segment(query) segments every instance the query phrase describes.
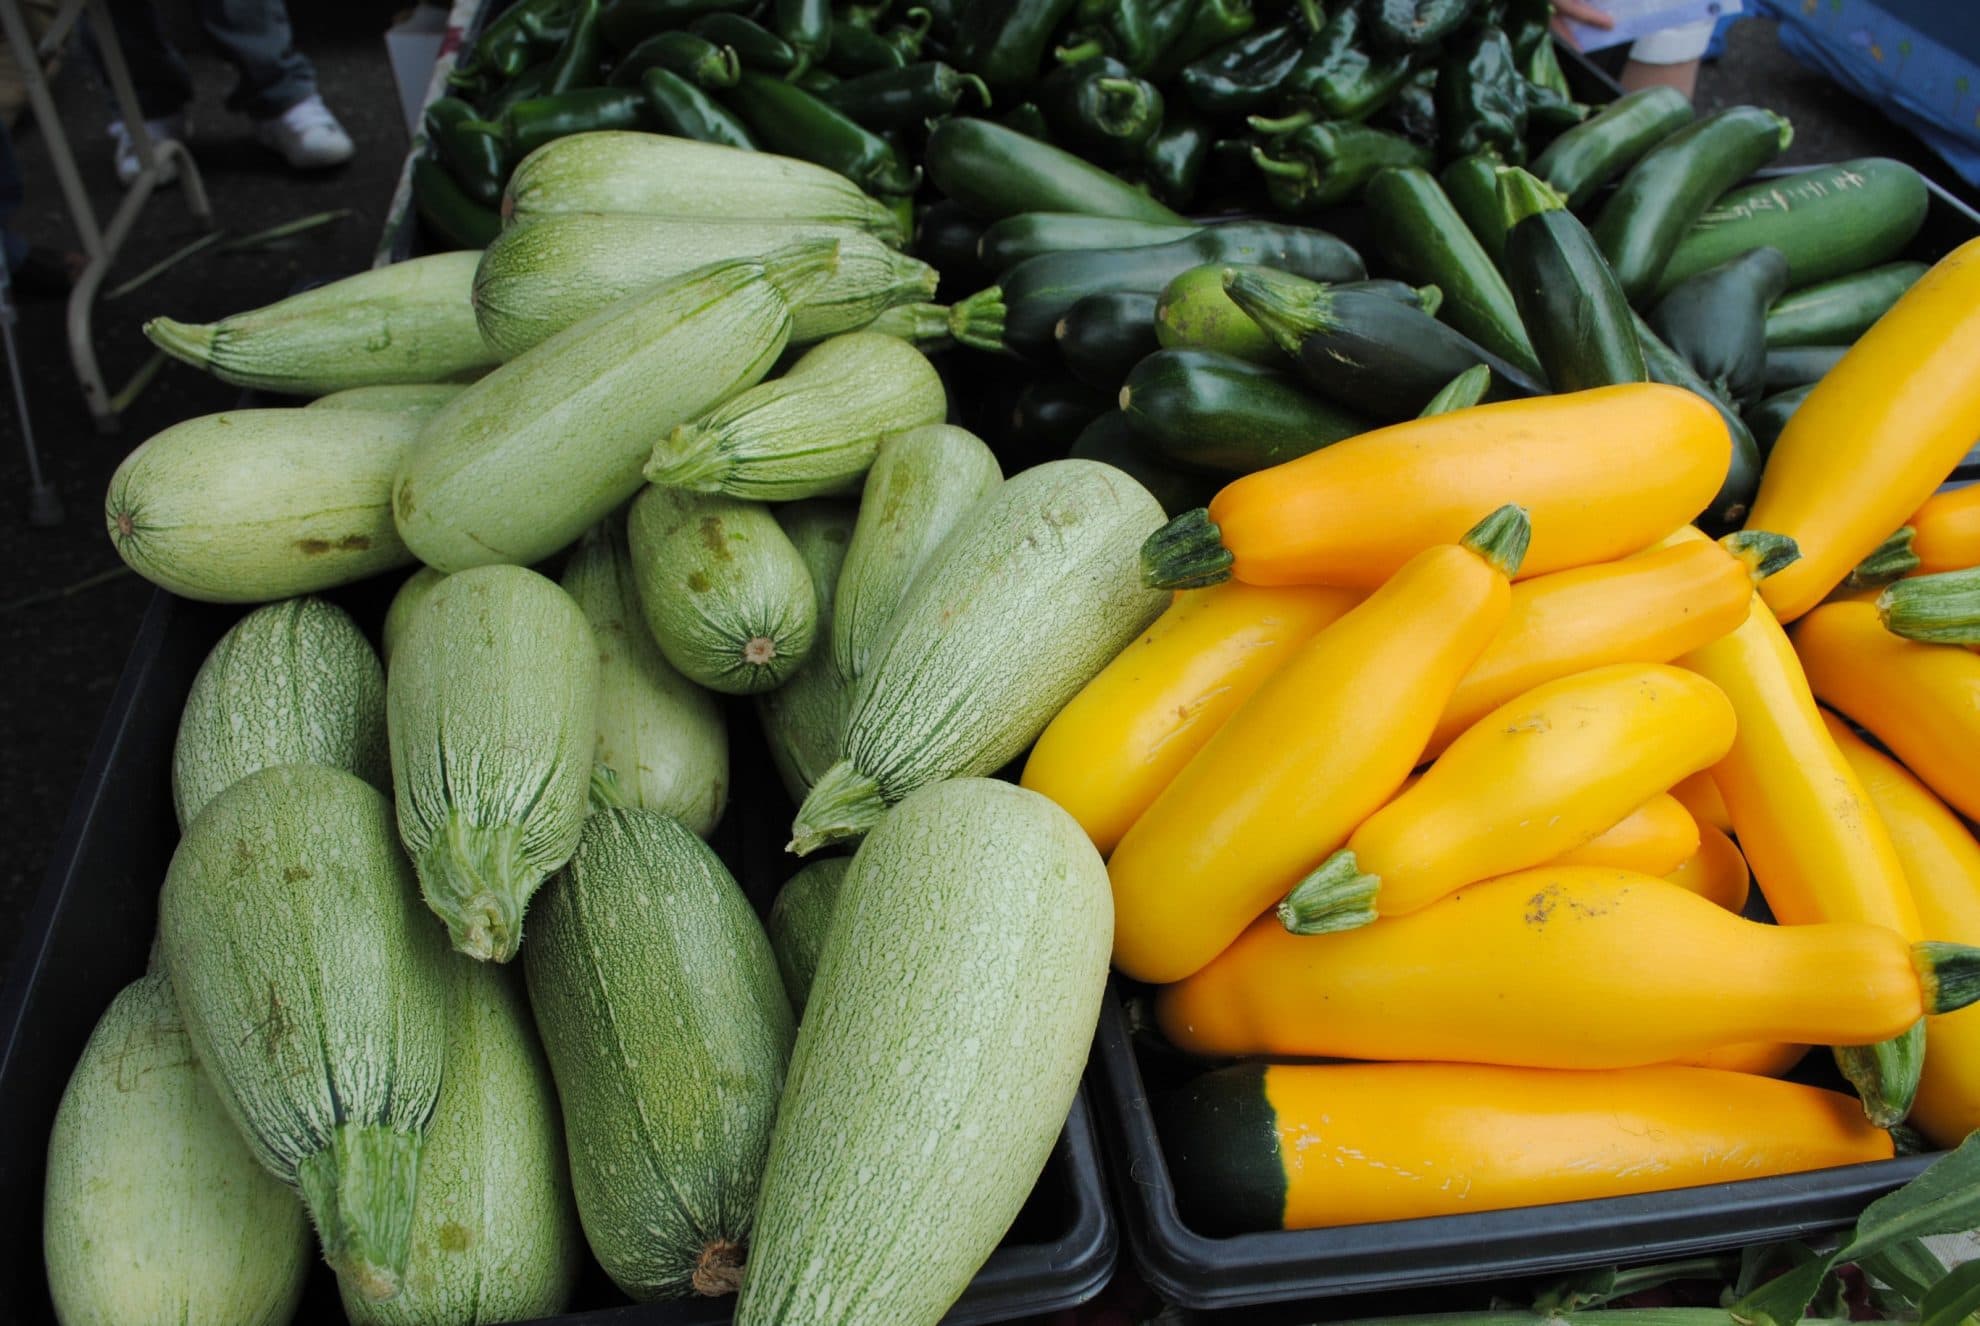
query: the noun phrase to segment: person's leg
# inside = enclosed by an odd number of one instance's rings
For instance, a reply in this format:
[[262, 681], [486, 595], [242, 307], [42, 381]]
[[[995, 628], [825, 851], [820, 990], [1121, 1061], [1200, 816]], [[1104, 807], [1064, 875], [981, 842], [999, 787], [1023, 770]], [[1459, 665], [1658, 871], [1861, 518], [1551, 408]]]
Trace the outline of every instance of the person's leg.
[[294, 47], [290, 23], [283, 0], [199, 0], [199, 14], [206, 30], [238, 72], [238, 81], [226, 104], [257, 119], [271, 119], [317, 93], [315, 71], [309, 59]]
[[1655, 32], [1636, 41], [1631, 47], [1628, 61], [1619, 80], [1626, 93], [1658, 85], [1676, 88], [1689, 100], [1694, 94], [1700, 62], [1711, 40], [1715, 25], [1714, 19]]
[[[167, 36], [154, 0], [104, 0], [118, 45], [146, 121], [163, 120], [182, 114], [193, 97], [192, 82], [183, 58]], [[112, 105], [112, 115], [122, 115], [116, 106], [95, 34], [87, 20], [81, 25], [85, 50]]]

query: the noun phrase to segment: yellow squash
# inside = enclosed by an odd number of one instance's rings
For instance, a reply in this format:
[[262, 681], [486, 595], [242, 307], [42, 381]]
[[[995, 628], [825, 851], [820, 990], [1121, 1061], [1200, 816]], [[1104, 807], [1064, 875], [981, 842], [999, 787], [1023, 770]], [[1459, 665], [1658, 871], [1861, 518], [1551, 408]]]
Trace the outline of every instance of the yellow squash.
[[1709, 825], [1729, 834], [1733, 830], [1732, 819], [1710, 771], [1692, 775], [1681, 781], [1671, 789], [1671, 794], [1689, 810], [1700, 825]]
[[1406, 916], [1472, 882], [1540, 865], [1595, 838], [1661, 790], [1722, 758], [1734, 739], [1734, 714], [1724, 695], [1707, 680], [1666, 664], [1625, 663], [1596, 668], [1543, 684], [1493, 710], [1457, 739], [1416, 784], [1355, 828], [1347, 845], [1296, 886], [1278, 910], [1286, 928], [1307, 936], [1364, 925], [1378, 916]]
[[1527, 528], [1523, 512], [1510, 507], [1489, 517], [1460, 544], [1439, 545], [1418, 554], [1377, 591], [1303, 646], [1226, 722], [1127, 832], [1109, 862], [1115, 901], [1115, 965], [1134, 978], [1154, 982], [1175, 981], [1201, 968], [1395, 792], [1417, 762], [1432, 726], [1456, 682], [1503, 622], [1511, 572], [1519, 563]]
[[1929, 1012], [1948, 1011], [1980, 997], [1980, 949], [1906, 942], [1884, 926], [1845, 923], [1781, 927], [1748, 921], [1661, 879], [1621, 871], [1547, 866], [1475, 884], [1414, 914], [1335, 934], [1302, 937], [1263, 917], [1205, 969], [1159, 993], [1160, 1027], [1176, 1046], [1198, 1055], [1446, 1061], [1583, 1069], [1662, 1063], [1739, 1042], [1774, 1041], [1865, 1046], [1900, 1034]]
[[1924, 502], [1909, 520], [1915, 532], [1911, 547], [1919, 562], [1915, 574], [1932, 574], [1980, 566], [1980, 484], [1971, 484], [1966, 487], [1938, 492]]
[[1806, 1058], [1810, 1046], [1775, 1042], [1748, 1042], [1718, 1048], [1674, 1061], [1678, 1065], [1722, 1070], [1768, 1077], [1782, 1077]]
[[1760, 592], [1781, 622], [1792, 621], [1816, 606], [1862, 560], [1910, 517], [1942, 483], [1980, 432], [1980, 246], [1980, 239], [1969, 241], [1941, 260], [1859, 339], [1797, 408], [1772, 449], [1747, 521], [1750, 528], [1779, 532], [1798, 540], [1802, 558], [1762, 585]]
[[1505, 627], [1460, 683], [1430, 742], [1431, 753], [1438, 752], [1490, 710], [1546, 681], [1605, 664], [1627, 662], [1667, 662], [1736, 628], [1745, 618], [1755, 582], [1793, 560], [1792, 543], [1755, 532], [1743, 532], [1716, 543], [1700, 537], [1674, 541], [1635, 556], [1540, 576], [1515, 585]]
[[[1961, 820], [1899, 764], [1871, 747], [1833, 715], [1824, 715], [1833, 736], [1864, 784], [1891, 832], [1910, 880], [1925, 928], [1933, 937], [1956, 942], [1980, 943], [1980, 845]], [[1980, 1007], [1928, 1019], [1926, 1059], [1911, 1120], [1937, 1146], [1951, 1148], [1980, 1126]]]
[[1750, 872], [1738, 846], [1717, 827], [1693, 820], [1693, 827], [1697, 837], [1697, 850], [1679, 865], [1661, 873], [1667, 880], [1701, 896], [1736, 914], [1742, 912], [1748, 899], [1750, 887]]
[[1156, 1101], [1157, 1118], [1185, 1217], [1210, 1233], [1317, 1228], [1494, 1210], [1707, 1185], [1892, 1157], [1891, 1135], [1866, 1123], [1849, 1097], [1814, 1087], [1698, 1068], [1658, 1067], [1583, 1073], [1446, 1064], [1286, 1065], [1239, 1065], [1209, 1074]]
[[1182, 592], [1152, 626], [1093, 679], [1052, 721], [1033, 747], [1020, 783], [1053, 799], [1078, 821], [1103, 855], [1110, 853], [1130, 826], [1200, 748], [1293, 651], [1349, 609], [1361, 596], [1351, 591], [1327, 588], [1264, 588], [1231, 582], [1209, 588]]
[[1816, 697], [1868, 729], [1943, 799], [1970, 818], [1980, 818], [1980, 655], [1961, 646], [1921, 643], [1886, 632], [1873, 604], [1832, 602], [1809, 614], [1795, 629], [1793, 641]]
[[1669, 794], [1660, 792], [1592, 839], [1545, 862], [1550, 865], [1570, 865], [1630, 870], [1646, 874], [1668, 876], [1699, 854], [1701, 830], [1688, 811]]

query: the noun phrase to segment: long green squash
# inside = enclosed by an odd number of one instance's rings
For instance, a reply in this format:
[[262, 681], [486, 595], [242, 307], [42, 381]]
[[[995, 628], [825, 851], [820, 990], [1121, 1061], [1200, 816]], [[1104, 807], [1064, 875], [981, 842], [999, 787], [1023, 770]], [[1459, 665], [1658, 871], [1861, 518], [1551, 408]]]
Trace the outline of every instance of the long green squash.
[[444, 574], [430, 567], [420, 566], [403, 581], [390, 602], [380, 631], [380, 652], [388, 667], [415, 610], [424, 601], [426, 594], [444, 578]]
[[808, 863], [787, 881], [780, 890], [765, 921], [768, 935], [790, 1002], [800, 1018], [805, 1008], [834, 908], [852, 857], [828, 857]]
[[571, 855], [586, 808], [592, 763], [598, 678], [597, 647], [582, 611], [556, 584], [523, 567], [485, 567], [449, 576], [429, 592], [408, 627], [387, 677], [388, 732], [400, 833], [429, 907], [446, 923], [455, 948], [477, 959], [507, 962], [522, 942], [522, 921], [531, 893]]
[[63, 1326], [119, 1326], [139, 1322], [226, 1322], [241, 1326], [285, 1326], [294, 1313], [313, 1254], [304, 1210], [294, 1194], [261, 1168], [199, 1067], [166, 976], [154, 970], [119, 993], [97, 1024], [65, 1088], [49, 1141], [43, 1209], [43, 1243], [50, 1295]]
[[720, 260], [758, 257], [798, 239], [832, 239], [840, 244], [840, 266], [830, 278], [792, 309], [791, 341], [799, 345], [862, 327], [888, 308], [931, 298], [938, 274], [926, 264], [895, 251], [865, 232], [845, 227], [795, 222], [697, 221], [647, 215], [582, 213], [547, 217], [508, 229], [484, 254], [474, 282], [474, 308], [484, 338], [506, 357], [512, 357], [606, 306], [666, 278]]
[[568, 1300], [582, 1252], [554, 1088], [516, 977], [508, 970], [451, 956], [443, 963], [451, 1001], [443, 1081], [426, 1144], [412, 1217], [412, 1248], [399, 1295], [383, 1303], [370, 1302], [348, 1280], [339, 1284], [345, 1312], [354, 1326], [430, 1326], [530, 1320], [560, 1313]]
[[666, 660], [691, 680], [725, 694], [752, 694], [779, 686], [800, 666], [812, 648], [817, 618], [814, 590], [804, 562], [767, 508], [759, 504], [675, 489], [649, 488], [633, 504], [627, 521], [637, 589], [647, 623]]
[[649, 811], [610, 807], [587, 819], [578, 851], [541, 900], [535, 934], [524, 958], [530, 996], [561, 1100], [578, 1210], [590, 1248], [613, 1282], [636, 1300], [734, 1291], [793, 1035], [792, 1015], [767, 940], [748, 902], [714, 853], [678, 823]]
[[496, 562], [530, 564], [562, 548], [635, 493], [655, 440], [762, 378], [780, 354], [789, 334], [791, 301], [803, 298], [835, 268], [837, 247], [832, 241], [804, 241], [764, 258], [720, 263], [660, 283], [590, 316], [505, 364], [430, 419], [393, 482], [394, 517], [405, 543], [426, 563], [447, 571]]
[[316, 598], [299, 598], [265, 606], [244, 616], [213, 646], [196, 675], [179, 723], [172, 764], [172, 793], [182, 831], [210, 799], [238, 779], [260, 768], [292, 763], [319, 763], [345, 769], [384, 791], [390, 775], [385, 728], [384, 672], [370, 644], [344, 610]]
[[300, 1188], [330, 1265], [365, 1297], [380, 1301], [397, 1293], [408, 1255], [422, 1146], [441, 1083], [446, 1023], [445, 950], [417, 903], [411, 871], [394, 841], [391, 806], [384, 795], [347, 772], [317, 765], [288, 765], [252, 773], [217, 796], [189, 828], [173, 857], [160, 900], [160, 953], [195, 1053], [260, 1163], [280, 1180]]
[[970, 510], [920, 572], [858, 682], [837, 764], [821, 778], [796, 815], [791, 848], [801, 854], [872, 829], [890, 805], [926, 782], [993, 772], [1023, 751], [1064, 704], [1159, 613], [1169, 597], [1141, 583], [1138, 545], [1163, 522], [1161, 507], [1138, 483], [1109, 465], [1064, 459], [1023, 471]]
[[844, 881], [800, 1029], [764, 1181], [738, 1326], [866, 1324], [933, 1326], [999, 1242], [1038, 1178], [1077, 1089], [1104, 987], [1112, 929], [1112, 901], [1103, 861], [1074, 821], [1048, 799], [1001, 781], [965, 779], [925, 787], [907, 797], [863, 843]]
[[997, 458], [981, 440], [961, 427], [933, 424], [887, 438], [881, 444], [864, 484], [858, 518], [839, 583], [832, 623], [832, 659], [841, 677], [851, 681], [861, 675], [873, 646], [900, 605], [914, 577], [965, 513], [997, 489], [1003, 478]]
[[319, 395], [364, 386], [444, 382], [495, 364], [499, 356], [480, 336], [469, 297], [480, 253], [463, 250], [422, 257], [364, 272], [210, 324], [186, 324], [160, 317], [143, 324], [144, 333], [164, 352], [234, 385], [302, 395]]
[[510, 176], [501, 208], [511, 224], [566, 212], [637, 213], [713, 221], [790, 221], [845, 226], [864, 230], [894, 244], [905, 238], [896, 215], [837, 172], [796, 159], [654, 134], [623, 132], [593, 132], [567, 136], [538, 149], [520, 162]]
[[763, 501], [786, 501], [855, 491], [882, 443], [887, 436], [943, 420], [948, 401], [941, 377], [923, 354], [901, 338], [875, 332], [851, 332], [826, 340], [803, 355], [782, 376], [750, 388], [656, 444], [644, 474], [652, 483]]
[[807, 568], [817, 610], [814, 647], [801, 666], [780, 687], [756, 695], [758, 716], [778, 775], [793, 802], [801, 801], [817, 778], [835, 761], [851, 687], [837, 672], [823, 644], [832, 629], [835, 595], [854, 529], [854, 512], [847, 504], [823, 498], [786, 505], [777, 511], [778, 522]]
[[186, 598], [229, 603], [262, 602], [325, 590], [414, 561], [395, 527], [392, 510], [393, 475], [421, 432], [419, 419], [380, 412], [248, 409], [190, 419], [159, 432], [127, 455], [110, 479], [105, 505], [106, 529], [122, 559], [146, 579]]
[[305, 408], [324, 410], [354, 410], [405, 414], [423, 421], [466, 390], [467, 383], [434, 383], [427, 384], [385, 385], [350, 388], [314, 399]]
[[610, 771], [613, 802], [668, 814], [704, 838], [720, 819], [727, 800], [729, 780], [728, 742], [723, 716], [712, 696], [669, 665], [657, 646], [643, 616], [623, 523], [615, 515], [589, 530], [566, 566], [561, 585], [585, 614], [599, 655], [594, 760]]

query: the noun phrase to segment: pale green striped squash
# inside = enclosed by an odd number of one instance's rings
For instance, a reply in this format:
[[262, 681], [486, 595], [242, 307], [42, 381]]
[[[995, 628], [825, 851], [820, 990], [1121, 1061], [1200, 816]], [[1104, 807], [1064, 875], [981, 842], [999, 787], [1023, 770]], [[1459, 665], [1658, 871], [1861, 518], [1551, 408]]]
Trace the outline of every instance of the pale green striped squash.
[[350, 388], [317, 398], [304, 407], [312, 409], [352, 410], [405, 414], [423, 420], [460, 395], [466, 388], [467, 383], [435, 383], [423, 384], [384, 385]]
[[388, 666], [414, 612], [424, 600], [427, 593], [444, 578], [444, 574], [430, 567], [421, 566], [411, 573], [401, 584], [389, 604], [380, 633], [380, 653]]
[[831, 629], [834, 597], [855, 521], [850, 505], [827, 499], [815, 499], [779, 507], [775, 517], [808, 569], [817, 613], [813, 648], [801, 666], [779, 687], [755, 696], [758, 715], [777, 773], [793, 802], [801, 801], [814, 781], [835, 761], [851, 687], [838, 675], [824, 646]]
[[794, 1010], [802, 1016], [812, 986], [824, 940], [846, 872], [851, 864], [851, 857], [829, 857], [808, 863], [782, 886], [765, 921], [768, 936]]

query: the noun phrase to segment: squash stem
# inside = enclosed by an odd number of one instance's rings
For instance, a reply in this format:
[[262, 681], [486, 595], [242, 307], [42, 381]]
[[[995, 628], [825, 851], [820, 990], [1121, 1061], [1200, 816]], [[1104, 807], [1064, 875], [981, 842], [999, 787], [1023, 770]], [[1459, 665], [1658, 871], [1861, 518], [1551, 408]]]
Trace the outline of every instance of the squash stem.
[[1567, 200], [1560, 192], [1529, 172], [1519, 167], [1499, 167], [1496, 171], [1498, 192], [1502, 218], [1507, 231], [1520, 222], [1546, 212], [1567, 210]]
[[1877, 1127], [1888, 1128], [1900, 1123], [1908, 1115], [1918, 1086], [1924, 1051], [1924, 1023], [1922, 1019], [1903, 1034], [1870, 1046], [1834, 1047], [1833, 1054], [1839, 1069], [1861, 1097], [1867, 1118]]
[[1840, 591], [1851, 592], [1884, 587], [1916, 571], [1920, 562], [1912, 548], [1915, 530], [1907, 524], [1889, 536], [1851, 570], [1839, 587]]
[[1380, 886], [1380, 877], [1360, 871], [1354, 853], [1346, 849], [1336, 852], [1295, 886], [1275, 910], [1284, 929], [1296, 935], [1318, 935], [1357, 928], [1377, 919], [1376, 900]]
[[594, 762], [590, 776], [588, 798], [589, 809], [593, 811], [625, 806], [629, 804], [624, 796], [618, 776], [614, 770], [602, 762]]
[[1419, 308], [1423, 313], [1434, 317], [1440, 310], [1444, 302], [1444, 293], [1441, 287], [1433, 283], [1414, 287]]
[[1892, 633], [1912, 640], [1951, 645], [1980, 645], [1980, 567], [1900, 580], [1884, 589], [1874, 601], [1884, 627]]
[[505, 962], [514, 957], [521, 940], [521, 915], [524, 890], [519, 864], [522, 825], [514, 824], [486, 827], [470, 823], [456, 811], [449, 814], [446, 830], [415, 863], [428, 907], [447, 924], [455, 949], [477, 960]]
[[1273, 137], [1285, 135], [1306, 127], [1315, 121], [1315, 115], [1309, 111], [1302, 111], [1276, 118], [1257, 115], [1247, 116], [1247, 123], [1256, 132]]
[[1421, 411], [1418, 417], [1425, 418], [1475, 406], [1482, 400], [1491, 387], [1491, 372], [1489, 366], [1479, 363], [1465, 370], [1444, 386]]
[[721, 451], [719, 434], [716, 429], [691, 423], [677, 426], [669, 436], [656, 443], [652, 456], [643, 471], [645, 478], [657, 486], [718, 494], [732, 467]]
[[1160, 589], [1202, 588], [1229, 580], [1235, 556], [1222, 544], [1221, 531], [1204, 507], [1182, 513], [1149, 536], [1140, 549], [1144, 583]]
[[1288, 273], [1257, 266], [1233, 266], [1222, 269], [1221, 282], [1233, 302], [1286, 353], [1297, 356], [1307, 336], [1336, 330], [1328, 287]]
[[884, 311], [865, 327], [865, 331], [890, 335], [906, 341], [926, 354], [954, 345], [953, 332], [954, 309], [931, 303], [917, 302], [897, 305]]
[[166, 317], [158, 317], [143, 323], [142, 331], [157, 347], [172, 357], [195, 367], [205, 369], [211, 364], [214, 343], [217, 336], [217, 327], [213, 324], [185, 324]]
[[861, 836], [879, 824], [887, 810], [887, 802], [877, 781], [843, 759], [826, 771], [815, 783], [799, 809], [786, 850], [802, 856], [838, 841]]
[[1929, 1015], [1941, 1015], [1956, 1011], [1980, 1000], [1980, 948], [1965, 945], [1933, 941], [1913, 944], [1913, 962], [1919, 973]]
[[409, 1253], [414, 1202], [424, 1139], [421, 1133], [396, 1131], [381, 1124], [341, 1123], [332, 1130], [327, 1146], [299, 1162], [296, 1179], [320, 1237], [325, 1259], [366, 1301], [379, 1302], [396, 1297]]
[[1756, 584], [1779, 572], [1799, 559], [1801, 554], [1798, 543], [1790, 536], [1759, 530], [1742, 530], [1727, 535], [1718, 540], [1720, 546], [1745, 566], [1752, 580]]
[[1151, 118], [1150, 87], [1140, 79], [1117, 78], [1098, 78], [1093, 83], [1101, 95], [1093, 120], [1095, 126], [1111, 137], [1130, 137]]
[[948, 332], [956, 343], [989, 353], [1003, 353], [1008, 350], [1004, 339], [1007, 309], [1001, 288], [993, 285], [951, 306], [947, 320]]
[[1531, 535], [1531, 522], [1524, 507], [1508, 503], [1488, 515], [1469, 531], [1460, 541], [1461, 546], [1476, 554], [1509, 579], [1516, 575], [1527, 551]]

